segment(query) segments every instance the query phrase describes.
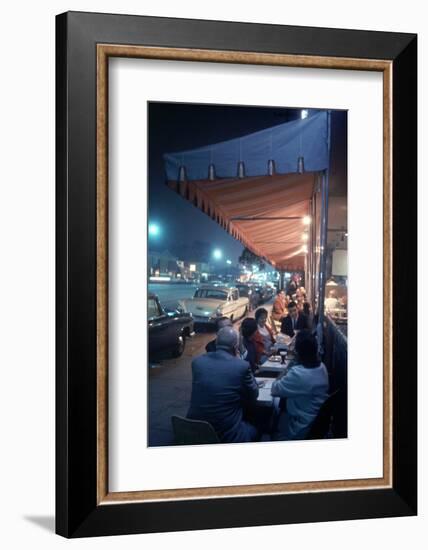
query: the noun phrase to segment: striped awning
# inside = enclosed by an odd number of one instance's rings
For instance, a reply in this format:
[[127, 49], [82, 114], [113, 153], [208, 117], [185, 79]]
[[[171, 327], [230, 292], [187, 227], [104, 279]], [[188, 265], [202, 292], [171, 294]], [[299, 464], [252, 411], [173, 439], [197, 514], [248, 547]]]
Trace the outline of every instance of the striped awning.
[[266, 260], [279, 270], [291, 270], [304, 269], [306, 251], [305, 247], [303, 218], [311, 213], [309, 204], [318, 174], [329, 166], [328, 125], [327, 111], [320, 111], [312, 117], [296, 120], [259, 131], [248, 135], [186, 151], [165, 154], [164, 159], [167, 182], [169, 186], [208, 215], [253, 252]]
[[293, 270], [304, 269], [305, 245], [303, 238], [305, 230], [303, 218], [310, 214], [309, 203], [317, 177], [317, 173], [294, 174], [289, 174], [255, 177], [219, 179], [215, 180], [198, 180], [168, 181], [168, 186], [208, 215], [245, 246], [279, 270]]

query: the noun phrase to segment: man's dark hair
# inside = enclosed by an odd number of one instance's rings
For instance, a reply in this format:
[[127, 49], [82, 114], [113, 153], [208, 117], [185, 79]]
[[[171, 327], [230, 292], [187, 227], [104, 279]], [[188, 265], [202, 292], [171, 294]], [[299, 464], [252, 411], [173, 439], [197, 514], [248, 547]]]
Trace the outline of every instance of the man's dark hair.
[[292, 301], [290, 301], [287, 307], [289, 309], [293, 307], [297, 307], [297, 306], [296, 302]]
[[226, 326], [232, 326], [233, 324], [231, 320], [226, 316], [223, 316], [216, 319], [216, 332], [217, 332], [222, 328]]
[[308, 329], [304, 329], [299, 331], [296, 337], [295, 346], [295, 351], [298, 357], [300, 363], [307, 368], [314, 368], [320, 366], [320, 359], [318, 353], [318, 343], [316, 338]]
[[258, 327], [256, 320], [251, 318], [248, 318], [244, 319], [241, 325], [242, 336], [246, 339], [248, 339], [257, 331]]
[[277, 291], [277, 295], [278, 295], [282, 292], [286, 293], [284, 292], [286, 291], [282, 288], [279, 288]]
[[260, 308], [256, 310], [255, 315], [255, 319], [257, 323], [259, 319], [262, 315], [266, 315], [267, 318], [268, 314], [268, 311], [264, 308]]

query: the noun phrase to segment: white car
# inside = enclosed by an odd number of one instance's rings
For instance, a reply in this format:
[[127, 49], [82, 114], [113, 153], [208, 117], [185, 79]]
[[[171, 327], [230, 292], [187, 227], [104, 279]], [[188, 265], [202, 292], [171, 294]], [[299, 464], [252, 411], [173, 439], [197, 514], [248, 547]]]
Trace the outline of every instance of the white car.
[[193, 298], [180, 300], [180, 304], [183, 310], [192, 314], [195, 323], [215, 323], [217, 318], [224, 316], [230, 318], [232, 322], [246, 315], [249, 308], [249, 301], [247, 297], [240, 297], [238, 289], [234, 287], [207, 285], [203, 285], [197, 289]]

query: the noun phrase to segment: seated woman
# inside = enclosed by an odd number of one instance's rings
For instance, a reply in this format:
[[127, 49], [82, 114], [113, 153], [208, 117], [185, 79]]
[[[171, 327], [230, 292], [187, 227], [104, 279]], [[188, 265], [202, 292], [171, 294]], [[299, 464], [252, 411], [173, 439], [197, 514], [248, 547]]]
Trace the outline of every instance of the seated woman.
[[287, 301], [286, 296], [284, 290], [280, 289], [278, 291], [272, 307], [272, 313], [271, 315], [274, 321], [281, 321], [283, 317], [287, 314]]
[[272, 348], [275, 343], [275, 339], [271, 328], [266, 324], [268, 313], [265, 308], [258, 308], [255, 313], [255, 320], [257, 324], [257, 331], [253, 337], [256, 347], [256, 362], [260, 364], [266, 361], [272, 352]]
[[296, 292], [296, 300], [297, 308], [299, 312], [303, 312], [303, 306], [306, 300], [306, 292], [304, 288], [305, 287], [299, 287]]
[[295, 350], [298, 362], [288, 370], [286, 374], [273, 382], [271, 392], [274, 397], [286, 398], [286, 406], [279, 417], [277, 432], [274, 436], [275, 439], [284, 440], [300, 440], [306, 438], [315, 419], [322, 405], [328, 396], [329, 387], [328, 374], [325, 366], [320, 360], [318, 354], [318, 342], [308, 329], [300, 330], [296, 337]]
[[305, 287], [301, 286], [297, 289], [296, 294], [298, 297], [300, 296], [306, 299], [306, 291]]
[[254, 337], [258, 329], [257, 322], [252, 318], [245, 318], [242, 323], [240, 329], [241, 340], [240, 345], [241, 358], [248, 362], [250, 366], [253, 373], [257, 370], [257, 357], [256, 344], [254, 340]]

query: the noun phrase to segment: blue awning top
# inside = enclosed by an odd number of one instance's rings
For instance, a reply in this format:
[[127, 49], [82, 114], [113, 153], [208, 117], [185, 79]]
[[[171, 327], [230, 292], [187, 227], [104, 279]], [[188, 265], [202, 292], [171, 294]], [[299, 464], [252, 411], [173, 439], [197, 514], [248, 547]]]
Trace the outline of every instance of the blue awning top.
[[303, 157], [305, 172], [317, 172], [328, 168], [329, 160], [327, 138], [327, 111], [321, 111], [316, 114], [305, 119], [301, 119], [285, 123], [250, 134], [222, 142], [186, 151], [165, 154], [164, 159], [168, 181], [178, 181], [181, 166], [185, 168], [186, 178], [190, 180], [201, 180], [208, 179], [209, 165], [214, 165], [216, 178], [235, 178], [238, 174], [238, 162], [244, 162], [245, 177], [267, 175], [269, 161], [274, 160], [275, 172], [279, 174], [296, 173], [298, 169], [298, 157]]

